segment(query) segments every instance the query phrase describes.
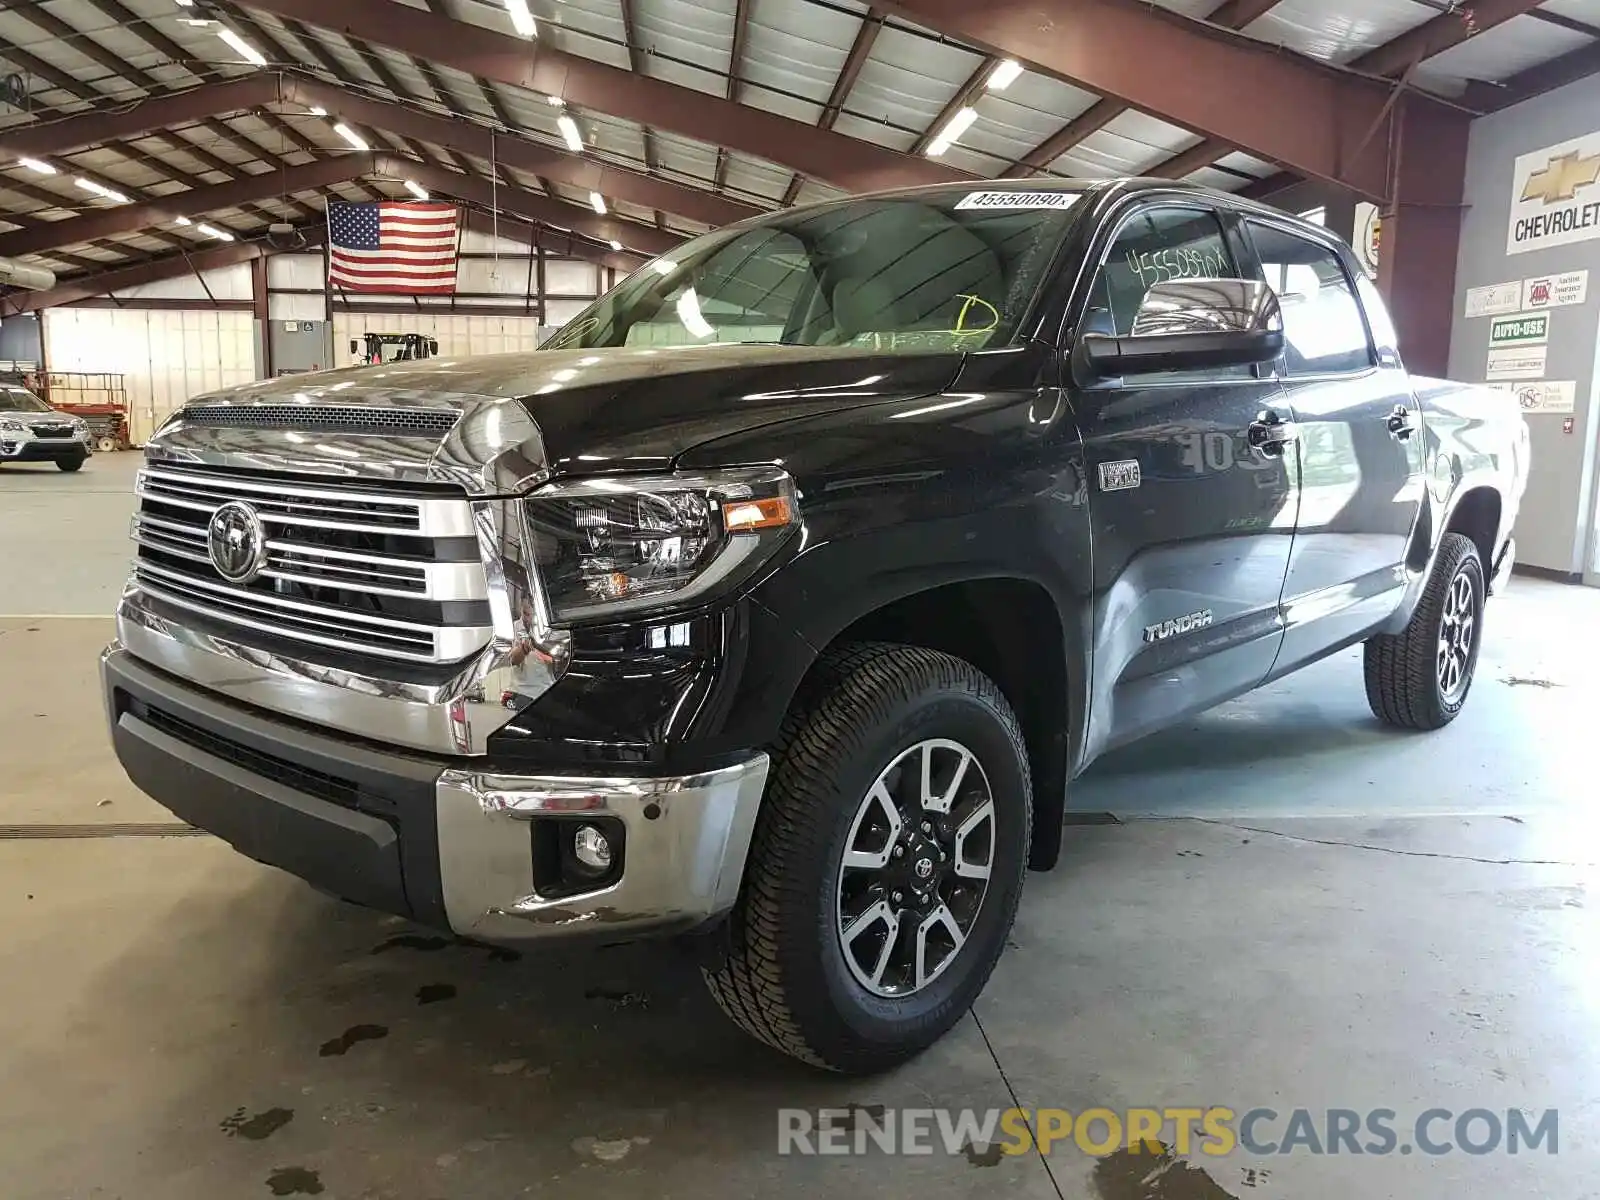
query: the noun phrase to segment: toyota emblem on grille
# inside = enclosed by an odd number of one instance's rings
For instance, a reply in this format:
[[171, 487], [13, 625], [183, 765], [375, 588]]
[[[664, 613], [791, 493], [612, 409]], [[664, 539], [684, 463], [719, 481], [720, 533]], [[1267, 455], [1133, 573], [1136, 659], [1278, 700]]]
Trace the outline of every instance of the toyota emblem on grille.
[[247, 503], [235, 501], [221, 505], [213, 514], [207, 528], [207, 543], [210, 561], [223, 578], [234, 583], [248, 583], [257, 577], [265, 565], [266, 553], [264, 529], [254, 508]]

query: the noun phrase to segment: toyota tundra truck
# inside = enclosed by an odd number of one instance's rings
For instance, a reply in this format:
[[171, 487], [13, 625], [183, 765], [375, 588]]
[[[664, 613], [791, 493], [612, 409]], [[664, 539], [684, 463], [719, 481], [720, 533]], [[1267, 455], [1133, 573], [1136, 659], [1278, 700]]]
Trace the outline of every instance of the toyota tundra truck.
[[839, 1073], [879, 1071], [928, 1047], [970, 1008], [1005, 946], [1027, 873], [1057, 862], [1069, 783], [1101, 754], [1360, 643], [1375, 718], [1409, 730], [1439, 729], [1467, 702], [1493, 587], [1508, 574], [1530, 452], [1523, 417], [1509, 392], [1408, 376], [1384, 304], [1343, 243], [1321, 228], [1231, 196], [1165, 181], [1001, 182], [905, 190], [782, 211], [698, 237], [638, 269], [535, 352], [388, 363], [247, 384], [192, 400], [151, 439], [137, 487], [136, 559], [102, 666], [114, 749], [132, 781], [182, 819], [337, 896], [475, 941], [525, 948], [572, 939], [684, 938], [729, 1017], [777, 1050]]

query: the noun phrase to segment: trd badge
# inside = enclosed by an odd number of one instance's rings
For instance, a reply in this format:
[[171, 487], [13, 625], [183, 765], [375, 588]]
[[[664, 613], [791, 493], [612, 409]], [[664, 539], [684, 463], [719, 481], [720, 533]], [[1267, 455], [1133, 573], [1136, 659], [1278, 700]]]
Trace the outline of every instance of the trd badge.
[[1099, 478], [1100, 486], [1103, 491], [1112, 491], [1138, 488], [1142, 483], [1140, 465], [1137, 460], [1120, 460], [1099, 463]]

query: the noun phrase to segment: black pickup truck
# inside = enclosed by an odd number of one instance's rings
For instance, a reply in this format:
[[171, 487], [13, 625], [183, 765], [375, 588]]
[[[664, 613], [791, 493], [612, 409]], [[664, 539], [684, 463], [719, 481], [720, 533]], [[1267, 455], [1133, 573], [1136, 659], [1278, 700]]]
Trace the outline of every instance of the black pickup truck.
[[384, 364], [250, 384], [191, 401], [153, 439], [138, 483], [137, 556], [102, 672], [115, 749], [132, 780], [178, 815], [336, 895], [487, 943], [683, 935], [725, 1012], [760, 1040], [839, 1072], [880, 1070], [931, 1044], [971, 1006], [1005, 945], [1027, 871], [1056, 863], [1069, 782], [1103, 752], [1363, 642], [1369, 703], [1380, 720], [1420, 731], [1449, 723], [1466, 700], [1481, 642], [1485, 601], [1513, 558], [1511, 532], [1529, 468], [1526, 426], [1510, 393], [1407, 377], [1384, 306], [1345, 246], [1321, 229], [1233, 197], [1165, 182], [1123, 180], [1079, 187], [1010, 182], [898, 192], [779, 212], [700, 237], [635, 272], [534, 353]]

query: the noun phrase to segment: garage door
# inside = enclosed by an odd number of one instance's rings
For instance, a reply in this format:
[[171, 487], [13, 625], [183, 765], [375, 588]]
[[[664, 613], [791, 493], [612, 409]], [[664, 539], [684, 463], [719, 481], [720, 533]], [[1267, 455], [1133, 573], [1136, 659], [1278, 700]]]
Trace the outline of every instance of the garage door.
[[143, 444], [166, 417], [192, 397], [226, 386], [250, 382], [256, 378], [254, 321], [250, 313], [233, 311], [52, 308], [44, 313], [45, 356], [52, 372], [121, 373], [130, 406], [130, 432], [135, 444]]

